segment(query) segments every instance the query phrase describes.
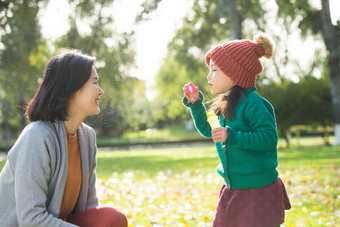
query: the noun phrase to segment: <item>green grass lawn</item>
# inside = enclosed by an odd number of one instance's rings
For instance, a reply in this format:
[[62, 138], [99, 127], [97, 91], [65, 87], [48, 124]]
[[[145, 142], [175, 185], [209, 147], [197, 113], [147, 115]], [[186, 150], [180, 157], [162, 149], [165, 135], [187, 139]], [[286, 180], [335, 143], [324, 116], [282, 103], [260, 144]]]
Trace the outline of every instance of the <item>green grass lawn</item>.
[[[220, 187], [223, 182], [215, 170], [218, 160], [213, 144], [201, 146], [147, 150], [121, 151], [102, 151], [98, 153], [98, 166], [97, 171], [98, 183], [98, 194], [101, 204], [113, 206], [123, 211], [127, 214], [130, 226], [210, 226], [214, 213]], [[281, 226], [340, 226], [340, 147], [306, 147], [300, 148], [279, 149], [279, 173], [285, 184], [292, 204], [292, 209], [286, 213], [286, 222]], [[0, 161], [0, 170], [5, 162]]]
[[[218, 160], [213, 146], [200, 147], [113, 152], [100, 152], [98, 156], [98, 164], [99, 192], [101, 203], [115, 206], [127, 213], [129, 218], [130, 226], [210, 226], [213, 216], [219, 190], [223, 180], [217, 175], [215, 170]], [[286, 213], [286, 223], [282, 226], [334, 226], [340, 223], [340, 213], [339, 209], [340, 195], [340, 147], [307, 147], [309, 148], [279, 149], [279, 165], [278, 170], [286, 185], [293, 208]]]

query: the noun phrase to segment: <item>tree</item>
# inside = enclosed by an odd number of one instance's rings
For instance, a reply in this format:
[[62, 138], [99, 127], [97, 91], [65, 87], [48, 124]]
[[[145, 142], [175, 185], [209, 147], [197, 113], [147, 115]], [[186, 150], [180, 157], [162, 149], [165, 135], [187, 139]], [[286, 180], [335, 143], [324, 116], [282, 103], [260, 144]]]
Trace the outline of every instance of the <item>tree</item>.
[[311, 75], [303, 76], [297, 84], [291, 81], [279, 82], [271, 81], [270, 83], [259, 86], [259, 93], [270, 101], [275, 110], [279, 133], [285, 140], [289, 147], [290, 141], [291, 127], [297, 125], [321, 126], [326, 127], [333, 124], [331, 98], [329, 91], [329, 81], [327, 77], [323, 77], [319, 79]]
[[[144, 82], [129, 76], [129, 69], [134, 65], [134, 51], [132, 47], [132, 41], [133, 33], [118, 34], [114, 29], [112, 15], [108, 14], [107, 7], [111, 7], [113, 0], [105, 0], [101, 1], [72, 1], [71, 7], [78, 13], [70, 16], [70, 30], [56, 42], [56, 46], [60, 48], [74, 48], [79, 49], [86, 53], [93, 55], [97, 58], [95, 65], [100, 78], [100, 83], [105, 93], [101, 99], [101, 114], [87, 118], [86, 121], [96, 128], [99, 136], [118, 136], [127, 131], [144, 129], [152, 126], [152, 113], [151, 115], [152, 108], [146, 109], [150, 104], [146, 97], [145, 92]], [[88, 27], [89, 33], [83, 34], [79, 33], [78, 24], [78, 23], [85, 20]]]
[[[74, 13], [69, 16], [70, 28], [64, 36], [58, 38], [54, 43], [52, 48], [47, 45], [47, 41], [43, 39], [40, 32], [38, 12], [49, 2], [42, 0], [5, 1], [0, 2], [0, 33], [1, 37], [0, 50], [0, 86], [1, 118], [2, 128], [6, 130], [4, 134], [7, 138], [11, 136], [10, 130], [16, 133], [20, 130], [18, 120], [21, 116], [21, 128], [28, 124], [24, 115], [24, 107], [36, 90], [45, 65], [50, 57], [64, 48], [74, 48], [97, 57], [95, 65], [100, 76], [100, 82], [105, 91], [105, 95], [101, 99], [102, 114], [85, 119], [96, 127], [100, 135], [119, 135], [127, 130], [138, 127], [145, 127], [151, 122], [146, 120], [140, 124], [136, 124], [136, 120], [130, 120], [138, 113], [149, 116], [137, 108], [137, 112], [131, 104], [134, 100], [136, 87], [144, 83], [128, 76], [130, 67], [134, 64], [134, 52], [131, 46], [131, 38], [134, 34], [117, 34], [114, 30], [112, 15], [108, 13], [108, 8], [112, 6], [113, 0], [103, 0], [99, 1], [89, 0], [69, 0], [69, 5]], [[79, 31], [79, 22], [84, 22], [85, 20], [90, 32], [82, 34]], [[143, 97], [146, 99], [142, 89], [138, 89], [138, 97], [140, 102]]]
[[[204, 61], [204, 53], [215, 43], [228, 39], [242, 38], [253, 31], [264, 27], [265, 21], [261, 16], [264, 12], [259, 1], [251, 0], [215, 0], [211, 1], [205, 0], [203, 1], [193, 1], [192, 11], [183, 20], [183, 25], [177, 32], [168, 46], [168, 53], [161, 67], [156, 76], [157, 86], [160, 95], [157, 99], [161, 106], [163, 113], [167, 116], [169, 120], [177, 121], [183, 118], [189, 118], [186, 109], [182, 106], [181, 101], [183, 94], [182, 87], [186, 82], [191, 81], [202, 90], [205, 95], [205, 101], [209, 101], [212, 97], [206, 85], [206, 77], [208, 70]], [[143, 3], [144, 9], [136, 19], [138, 21], [148, 19], [148, 15], [156, 9], [161, 0], [154, 0]], [[244, 29], [244, 21], [253, 25], [253, 29]]]
[[[258, 30], [269, 31], [274, 39], [277, 49], [274, 57], [268, 63], [264, 60], [265, 70], [258, 78], [259, 92], [273, 101], [278, 117], [278, 128], [281, 135], [289, 142], [289, 135], [291, 127], [298, 124], [323, 125], [323, 126], [331, 124], [330, 115], [332, 109], [329, 105], [329, 97], [326, 92], [329, 87], [324, 84], [329, 81], [324, 79], [320, 80], [313, 77], [317, 68], [322, 70], [324, 62], [322, 50], [316, 49], [315, 55], [309, 63], [307, 68], [289, 55], [290, 47], [287, 40], [291, 33], [297, 30], [293, 19], [287, 20], [282, 20], [283, 15], [279, 12], [277, 19], [274, 25], [267, 20], [269, 12], [265, 11], [259, 1], [194, 1], [192, 11], [183, 21], [183, 26], [178, 31], [168, 47], [168, 54], [157, 75], [157, 86], [160, 91], [158, 101], [163, 103], [162, 107], [165, 113], [172, 118], [188, 116], [185, 109], [179, 107], [182, 96], [182, 87], [188, 80], [193, 82], [206, 94], [205, 101], [211, 98], [209, 91], [205, 90], [207, 69], [204, 63], [203, 56], [212, 43], [220, 42], [228, 37], [237, 38], [237, 34], [241, 34], [241, 38]], [[305, 23], [319, 23], [311, 20], [316, 17], [314, 15], [307, 19], [304, 19]], [[300, 83], [292, 82], [290, 77], [293, 73]], [[272, 26], [277, 26], [281, 29], [277, 32]], [[294, 9], [290, 8], [286, 11], [293, 13]], [[280, 4], [278, 10], [284, 10]], [[300, 25], [301, 31], [307, 33]], [[306, 91], [314, 94], [308, 96]], [[237, 12], [231, 13], [236, 8]], [[286, 5], [291, 3], [284, 1]], [[315, 94], [314, 89], [319, 91]], [[243, 15], [238, 17], [234, 15]]]
[[[24, 0], [19, 2], [4, 2], [0, 12], [2, 14], [0, 31], [2, 48], [0, 48], [0, 88], [2, 92], [1, 101], [6, 106], [2, 109], [3, 115], [2, 123], [5, 130], [4, 137], [11, 137], [10, 128], [22, 129], [26, 124], [26, 119], [24, 116], [24, 107], [28, 101], [28, 97], [32, 97], [38, 84], [37, 80], [42, 72], [40, 71], [41, 63], [36, 59], [46, 54], [46, 43], [41, 41], [40, 28], [38, 24], [37, 16], [39, 9], [39, 5], [44, 2], [37, 0], [33, 1]], [[14, 119], [20, 119], [20, 122], [13, 120]], [[8, 117], [11, 116], [12, 122]]]
[[[303, 34], [307, 34], [311, 32], [313, 34], [321, 34], [327, 50], [329, 54], [327, 60], [330, 82], [330, 90], [332, 98], [333, 110], [335, 125], [335, 141], [334, 145], [340, 145], [340, 71], [339, 67], [340, 55], [340, 49], [339, 45], [340, 37], [340, 21], [337, 25], [333, 25], [330, 17], [329, 0], [321, 0], [321, 9], [314, 8], [309, 1], [301, 0], [292, 1], [276, 0], [279, 7], [279, 15], [287, 19], [287, 24], [294, 20], [299, 20], [299, 26]], [[302, 19], [298, 18], [302, 15]]]

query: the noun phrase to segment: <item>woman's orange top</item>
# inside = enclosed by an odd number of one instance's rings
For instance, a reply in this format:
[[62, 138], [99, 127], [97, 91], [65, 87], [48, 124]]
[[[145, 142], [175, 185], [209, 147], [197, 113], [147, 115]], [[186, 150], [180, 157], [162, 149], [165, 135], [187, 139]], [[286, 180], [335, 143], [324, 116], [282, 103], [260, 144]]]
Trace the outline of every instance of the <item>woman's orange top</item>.
[[59, 218], [64, 219], [69, 215], [70, 215], [75, 205], [78, 198], [79, 193], [81, 184], [81, 174], [82, 176], [81, 167], [81, 159], [79, 145], [78, 140], [78, 136], [77, 134], [73, 136], [67, 135], [68, 153], [68, 161], [67, 178], [66, 182], [60, 211]]

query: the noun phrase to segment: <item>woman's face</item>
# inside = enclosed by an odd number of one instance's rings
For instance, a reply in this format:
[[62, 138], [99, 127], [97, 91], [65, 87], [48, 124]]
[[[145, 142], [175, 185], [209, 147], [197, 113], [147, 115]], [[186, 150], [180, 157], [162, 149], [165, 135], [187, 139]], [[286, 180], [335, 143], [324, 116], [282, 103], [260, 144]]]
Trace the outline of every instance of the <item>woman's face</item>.
[[70, 113], [67, 114], [72, 117], [72, 114], [83, 115], [84, 117], [97, 114], [100, 112], [99, 104], [100, 96], [105, 93], [104, 92], [100, 87], [98, 83], [99, 78], [97, 74], [96, 70], [93, 66], [92, 68], [90, 77], [88, 80], [83, 86], [83, 87], [78, 90], [70, 101], [69, 106]]
[[209, 68], [210, 70], [208, 76], [207, 75], [208, 84], [212, 94], [215, 95], [223, 94], [230, 90], [234, 85], [234, 82], [218, 68], [218, 67], [210, 58]]

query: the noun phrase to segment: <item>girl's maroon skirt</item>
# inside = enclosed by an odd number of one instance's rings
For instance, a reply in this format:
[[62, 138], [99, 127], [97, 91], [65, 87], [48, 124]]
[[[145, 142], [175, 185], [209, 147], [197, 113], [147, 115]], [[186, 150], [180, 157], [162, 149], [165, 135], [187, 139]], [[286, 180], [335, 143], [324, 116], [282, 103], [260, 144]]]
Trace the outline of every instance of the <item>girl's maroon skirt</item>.
[[213, 220], [213, 227], [274, 227], [278, 226], [284, 222], [285, 210], [289, 210], [291, 206], [285, 187], [280, 178], [278, 178], [275, 182], [270, 185], [258, 188], [242, 189], [229, 189], [227, 185], [223, 184], [221, 189], [214, 219]]

